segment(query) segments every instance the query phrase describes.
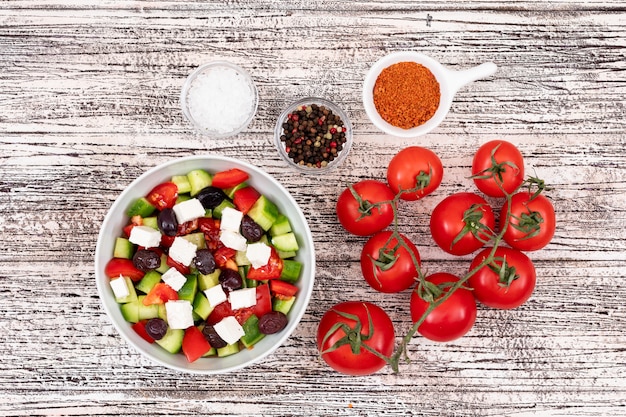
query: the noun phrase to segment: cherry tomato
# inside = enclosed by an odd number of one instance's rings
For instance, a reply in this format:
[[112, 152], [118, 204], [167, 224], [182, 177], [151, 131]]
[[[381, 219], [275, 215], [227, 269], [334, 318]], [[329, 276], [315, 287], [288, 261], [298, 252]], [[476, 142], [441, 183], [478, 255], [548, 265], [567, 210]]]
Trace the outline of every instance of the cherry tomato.
[[[503, 237], [506, 243], [513, 248], [524, 251], [532, 251], [541, 249], [549, 243], [554, 235], [556, 226], [556, 220], [554, 208], [549, 199], [540, 194], [533, 197], [533, 194], [529, 192], [521, 192], [511, 196], [511, 207], [508, 226]], [[500, 216], [501, 222], [505, 219], [508, 211], [508, 201], [502, 208]]]
[[471, 253], [482, 247], [494, 233], [495, 221], [493, 212], [486, 200], [474, 193], [463, 192], [450, 195], [444, 199], [436, 206], [431, 215], [430, 224], [431, 235], [439, 247], [448, 253], [459, 256]]
[[[427, 339], [439, 342], [447, 342], [464, 336], [474, 325], [477, 313], [476, 301], [471, 291], [462, 287], [454, 291], [446, 300], [431, 311], [418, 328], [418, 332]], [[426, 278], [427, 283], [435, 285], [435, 291], [443, 291], [439, 294], [426, 290], [426, 294], [430, 294], [435, 301], [446, 293], [453, 284], [458, 282], [459, 278], [449, 273], [436, 273]], [[420, 285], [412, 292], [410, 303], [411, 316], [414, 323], [421, 318], [429, 307], [429, 303], [419, 294], [424, 293]]]
[[135, 267], [131, 259], [118, 258], [114, 258], [109, 260], [105, 267], [105, 274], [110, 278], [116, 278], [120, 276], [124, 276], [129, 278], [133, 281], [139, 281], [145, 274], [144, 272]]
[[[534, 265], [528, 256], [518, 250], [504, 247], [498, 247], [495, 252], [495, 258], [492, 263], [483, 267], [470, 277], [468, 284], [473, 290], [475, 298], [483, 304], [492, 308], [505, 309], [510, 309], [518, 307], [528, 300], [535, 288], [536, 276]], [[491, 248], [486, 248], [477, 255], [471, 264], [470, 270], [477, 268], [489, 255]]]
[[228, 170], [217, 172], [212, 179], [212, 186], [223, 189], [231, 188], [247, 180], [249, 176], [246, 172], [237, 168], [233, 168]]
[[477, 188], [485, 194], [494, 197], [505, 197], [505, 192], [510, 195], [521, 185], [524, 180], [524, 162], [522, 154], [517, 147], [509, 142], [501, 140], [494, 140], [484, 144], [479, 148], [474, 157], [472, 165], [472, 177]]
[[[338, 220], [347, 231], [355, 235], [364, 236], [371, 235], [386, 228], [393, 220], [393, 209], [390, 203], [383, 202], [393, 200], [394, 195], [390, 188], [385, 184], [379, 181], [373, 180], [363, 180], [345, 189], [340, 195], [337, 201], [336, 208]], [[362, 201], [358, 201], [353, 192], [357, 194]], [[382, 203], [375, 207], [377, 203]]]
[[163, 210], [165, 208], [170, 208], [174, 206], [176, 202], [178, 195], [178, 188], [176, 184], [172, 182], [166, 182], [158, 185], [153, 188], [148, 194], [146, 198], [149, 202], [159, 210]]
[[417, 200], [431, 193], [440, 185], [443, 175], [443, 166], [441, 161], [435, 153], [426, 148], [415, 146], [404, 148], [393, 157], [388, 166], [387, 173], [387, 181], [392, 191], [396, 194], [402, 190], [415, 190], [411, 192], [403, 192], [400, 197], [404, 200], [412, 201]]
[[[387, 362], [362, 346], [364, 345], [387, 357], [391, 355], [394, 349], [395, 335], [393, 324], [386, 312], [374, 304], [367, 302], [348, 301], [337, 304], [324, 314], [319, 324], [317, 334], [317, 346], [323, 360], [332, 368], [339, 372], [350, 375], [367, 375], [372, 374], [384, 367]], [[355, 345], [354, 350], [349, 343], [350, 339], [357, 339], [361, 341], [361, 345]]]
[[[384, 231], [376, 234], [370, 238], [364, 246], [361, 255], [360, 262], [363, 275], [370, 286], [378, 291], [386, 293], [394, 293], [402, 291], [414, 285], [418, 274], [417, 270], [410, 252], [393, 237], [391, 231]], [[412, 242], [405, 235], [400, 235], [405, 244], [409, 248], [419, 266], [420, 258], [418, 250]]]

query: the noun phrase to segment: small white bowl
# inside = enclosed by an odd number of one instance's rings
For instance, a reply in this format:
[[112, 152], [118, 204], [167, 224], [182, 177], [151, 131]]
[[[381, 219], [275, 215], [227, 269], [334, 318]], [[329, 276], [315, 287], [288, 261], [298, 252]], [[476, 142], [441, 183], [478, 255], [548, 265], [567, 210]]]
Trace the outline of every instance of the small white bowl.
[[[274, 133], [274, 143], [278, 150], [280, 155], [289, 166], [302, 173], [307, 174], [321, 174], [329, 171], [337, 167], [343, 163], [349, 154], [352, 145], [353, 137], [352, 126], [347, 114], [336, 104], [326, 99], [315, 97], [307, 97], [296, 101], [285, 108], [279, 116], [276, 123]], [[287, 120], [288, 115], [303, 106], [312, 104], [316, 104], [320, 106], [324, 106], [341, 119], [343, 125], [346, 129], [345, 134], [346, 141], [342, 146], [342, 150], [338, 152], [337, 156], [325, 166], [319, 167], [314, 166], [312, 167], [296, 163], [289, 155], [286, 149], [285, 143], [280, 139], [284, 132], [283, 125]]]
[[[236, 135], [246, 128], [256, 113], [258, 104], [258, 92], [255, 84], [250, 75], [243, 69], [229, 62], [220, 60], [210, 62], [199, 67], [190, 74], [186, 80], [181, 91], [180, 100], [183, 114], [199, 133], [218, 138], [222, 138]], [[195, 105], [201, 100], [203, 108], [210, 111], [205, 113]], [[227, 79], [239, 85], [237, 89], [226, 83]], [[241, 106], [240, 112], [231, 112], [237, 105]], [[219, 76], [228, 78], [224, 80], [218, 80]], [[218, 122], [225, 125], [219, 127]], [[195, 93], [201, 96], [194, 97]]]
[[[207, 156], [186, 157], [170, 161], [147, 171], [131, 183], [120, 195], [112, 205], [104, 220], [98, 238], [95, 255], [95, 277], [99, 295], [104, 309], [121, 336], [141, 354], [159, 364], [183, 372], [205, 374], [219, 374], [237, 370], [262, 360], [273, 352], [287, 339], [297, 326], [306, 310], [313, 289], [315, 272], [315, 257], [313, 240], [307, 221], [295, 200], [281, 184], [261, 169], [242, 161], [222, 156]], [[155, 186], [170, 179], [173, 175], [182, 175], [199, 168], [212, 172], [235, 168], [241, 169], [249, 174], [248, 183], [276, 204], [281, 212], [289, 218], [291, 225], [301, 244], [296, 259], [303, 263], [301, 277], [297, 283], [299, 290], [296, 300], [288, 315], [289, 320], [286, 328], [278, 333], [266, 336], [251, 349], [244, 349], [237, 353], [227, 357], [201, 358], [190, 364], [183, 354], [171, 354], [156, 344], [149, 344], [138, 335], [125, 320], [115, 299], [104, 270], [107, 263], [112, 257], [115, 240], [129, 220], [125, 213], [130, 204], [139, 197], [144, 196]]]
[[[374, 125], [385, 133], [395, 136], [407, 138], [421, 136], [435, 129], [444, 119], [450, 110], [454, 96], [461, 87], [469, 83], [491, 75], [498, 69], [494, 63], [485, 63], [473, 68], [462, 71], [451, 71], [435, 60], [423, 54], [411, 51], [400, 51], [389, 54], [377, 61], [370, 69], [365, 78], [363, 88], [363, 101], [366, 113]], [[377, 78], [384, 69], [399, 62], [414, 62], [422, 65], [430, 70], [440, 85], [440, 104], [434, 115], [424, 124], [408, 129], [404, 129], [393, 125], [384, 120], [375, 108], [373, 97], [373, 91]]]

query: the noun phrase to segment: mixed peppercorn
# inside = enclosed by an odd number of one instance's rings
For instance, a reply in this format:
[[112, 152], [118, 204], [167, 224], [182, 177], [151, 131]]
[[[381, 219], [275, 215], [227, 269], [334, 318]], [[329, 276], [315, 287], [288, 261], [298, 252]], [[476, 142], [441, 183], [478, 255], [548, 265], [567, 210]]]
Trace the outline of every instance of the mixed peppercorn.
[[342, 150], [346, 141], [346, 133], [347, 129], [340, 117], [332, 112], [329, 108], [315, 104], [301, 105], [295, 110], [287, 115], [287, 119], [282, 125], [283, 133], [280, 138], [284, 144], [286, 153], [297, 164], [308, 167], [315, 168], [325, 167], [336, 158]]

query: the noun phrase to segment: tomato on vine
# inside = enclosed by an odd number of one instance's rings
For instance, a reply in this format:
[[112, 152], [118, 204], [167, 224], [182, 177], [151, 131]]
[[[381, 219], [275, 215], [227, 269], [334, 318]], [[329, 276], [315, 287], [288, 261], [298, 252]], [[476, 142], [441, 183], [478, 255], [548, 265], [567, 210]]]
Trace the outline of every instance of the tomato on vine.
[[439, 203], [432, 212], [430, 220], [430, 229], [433, 239], [440, 248], [450, 254], [459, 256], [474, 252], [486, 244], [494, 234], [495, 222], [493, 211], [485, 199], [474, 193], [463, 192], [449, 195]]
[[415, 146], [411, 146], [400, 151], [393, 157], [388, 166], [387, 173], [387, 182], [395, 194], [397, 194], [402, 191], [400, 198], [404, 200], [411, 201], [417, 200], [431, 193], [440, 185], [443, 175], [443, 166], [441, 161], [435, 153], [426, 148]]
[[417, 279], [420, 260], [418, 249], [406, 236], [398, 233], [404, 243], [399, 242], [391, 231], [382, 231], [371, 237], [365, 244], [361, 253], [360, 263], [363, 276], [369, 285], [376, 290], [385, 293], [394, 293], [402, 291], [414, 285]]
[[[534, 266], [529, 257], [517, 249], [498, 247], [495, 251], [493, 260], [478, 270], [468, 279], [468, 284], [473, 290], [475, 298], [486, 306], [499, 309], [510, 309], [518, 307], [526, 302], [533, 293], [536, 282], [536, 274]], [[486, 248], [475, 257], [470, 266], [470, 272], [479, 267], [490, 255], [492, 248]]]
[[317, 334], [317, 346], [323, 360], [331, 367], [339, 372], [350, 375], [368, 375], [376, 372], [387, 364], [387, 357], [394, 351], [395, 335], [393, 324], [386, 312], [376, 305], [369, 302], [348, 301], [337, 304], [324, 314], [319, 324]]
[[507, 141], [499, 140], [493, 140], [482, 145], [475, 154], [472, 164], [472, 178], [478, 189], [488, 196], [495, 197], [503, 197], [507, 194], [513, 193], [524, 181], [524, 161], [521, 153], [516, 146]]
[[423, 282], [418, 285], [411, 294], [410, 305], [411, 316], [413, 323], [417, 322], [428, 312], [420, 325], [417, 330], [425, 338], [439, 342], [445, 342], [457, 339], [468, 333], [475, 323], [477, 312], [476, 300], [470, 289], [461, 287], [454, 290], [444, 301], [429, 312], [428, 311], [431, 303], [441, 298], [448, 293], [453, 285], [460, 280], [457, 276], [443, 272], [433, 274], [425, 278]]
[[345, 230], [355, 235], [362, 236], [368, 236], [384, 229], [392, 223], [394, 217], [393, 208], [390, 201], [394, 199], [394, 195], [390, 188], [382, 182], [374, 180], [364, 180], [347, 187], [340, 195], [336, 204], [336, 210], [338, 219]]
[[536, 194], [529, 191], [525, 191], [514, 194], [511, 198], [510, 203], [510, 213], [508, 201], [502, 208], [500, 216], [501, 224], [509, 213], [509, 223], [507, 228], [504, 233], [503, 238], [507, 244], [513, 248], [524, 251], [533, 251], [541, 249], [547, 245], [552, 239], [554, 235], [556, 227], [556, 220], [554, 207], [548, 198], [540, 194]]

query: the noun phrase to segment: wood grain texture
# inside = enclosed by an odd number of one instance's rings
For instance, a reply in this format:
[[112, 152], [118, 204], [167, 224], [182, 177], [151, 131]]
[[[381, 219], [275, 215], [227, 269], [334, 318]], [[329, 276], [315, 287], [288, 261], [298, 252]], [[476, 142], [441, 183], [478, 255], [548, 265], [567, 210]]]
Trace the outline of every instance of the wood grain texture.
[[[0, 415], [251, 416], [626, 416], [626, 172], [626, 122], [626, 8], [621, 1], [426, 1], [297, 1], [286, 4], [275, 0], [223, 1], [29, 1], [0, 2], [0, 327]], [[311, 304], [295, 333], [272, 356], [247, 370], [223, 376], [190, 376], [155, 365], [124, 343], [103, 311], [94, 283], [93, 258], [100, 225], [113, 201], [128, 184], [148, 168], [177, 157], [210, 153], [231, 156], [256, 164], [281, 181], [297, 200], [310, 224], [316, 245], [317, 273]], [[435, 150], [447, 168], [442, 186], [427, 200], [402, 204], [401, 227], [420, 249], [426, 270], [463, 274], [472, 258], [443, 255], [428, 235], [428, 215], [448, 193], [472, 189], [468, 174], [473, 152], [482, 142], [501, 137], [518, 145], [528, 168], [549, 182], [559, 221], [556, 236], [548, 247], [531, 255], [540, 278], [530, 302], [512, 312], [480, 308], [476, 325], [467, 337], [442, 345], [416, 337], [409, 346], [412, 363], [403, 365], [398, 376], [386, 368], [371, 377], [348, 377], [332, 372], [318, 357], [314, 342], [317, 324], [325, 310], [341, 300], [371, 299], [390, 313], [399, 334], [409, 328], [408, 292], [391, 295], [374, 294], [362, 280], [358, 262], [364, 239], [342, 233], [334, 214], [336, 197], [347, 184], [366, 178], [384, 178], [387, 162], [402, 148], [417, 143]], [[410, 49], [430, 54], [452, 70], [463, 70], [487, 61], [498, 64], [496, 75], [461, 88], [446, 121], [432, 133], [416, 141], [386, 137], [369, 122], [361, 102], [361, 84], [370, 65], [390, 51]], [[334, 100], [347, 111], [355, 128], [354, 147], [345, 164], [323, 178], [304, 176], [287, 169], [271, 144], [276, 117], [287, 103], [310, 94]], [[234, 139], [210, 140], [194, 134], [180, 112], [178, 98], [185, 77], [198, 65], [215, 58], [225, 58], [249, 70], [260, 89], [259, 111], [247, 130]]]

